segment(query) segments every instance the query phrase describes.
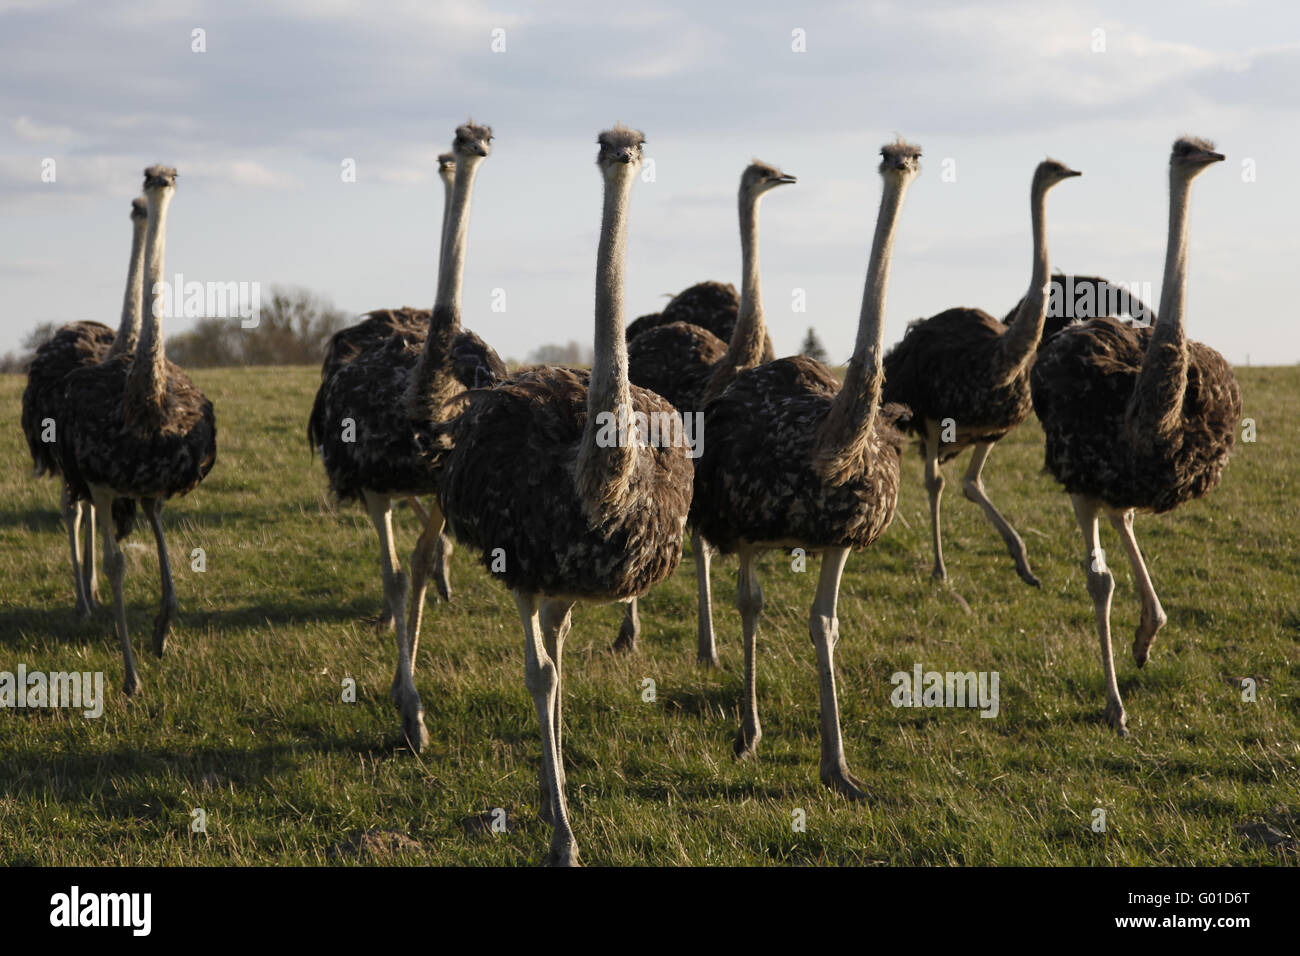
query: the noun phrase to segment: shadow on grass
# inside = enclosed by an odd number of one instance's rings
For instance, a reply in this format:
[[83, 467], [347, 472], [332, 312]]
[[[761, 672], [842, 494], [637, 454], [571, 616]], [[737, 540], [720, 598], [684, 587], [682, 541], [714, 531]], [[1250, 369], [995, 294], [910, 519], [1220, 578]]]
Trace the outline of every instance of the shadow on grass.
[[[353, 622], [381, 633], [376, 625], [379, 603], [375, 597], [357, 597], [346, 603], [288, 600], [265, 604], [256, 604], [219, 611], [185, 610], [184, 602], [174, 624], [175, 631], [231, 631], [269, 626], [287, 626], [306, 623]], [[77, 618], [69, 598], [66, 607], [17, 607], [0, 611], [0, 646], [19, 646], [34, 637], [65, 644], [78, 644], [113, 636], [114, 628], [111, 601], [85, 620]], [[127, 616], [133, 639], [148, 640], [157, 608], [157, 603], [133, 602], [127, 604]]]
[[106, 816], [130, 819], [153, 819], [169, 813], [189, 814], [193, 800], [209, 791], [230, 787], [260, 787], [298, 771], [308, 756], [338, 754], [379, 759], [406, 759], [410, 754], [397, 750], [393, 741], [377, 743], [374, 734], [360, 733], [348, 736], [297, 743], [276, 743], [245, 749], [203, 746], [192, 749], [146, 748], [123, 747], [98, 753], [51, 753], [30, 749], [0, 757], [0, 791], [6, 798], [28, 797], [55, 798], [62, 802], [87, 801], [96, 804]]

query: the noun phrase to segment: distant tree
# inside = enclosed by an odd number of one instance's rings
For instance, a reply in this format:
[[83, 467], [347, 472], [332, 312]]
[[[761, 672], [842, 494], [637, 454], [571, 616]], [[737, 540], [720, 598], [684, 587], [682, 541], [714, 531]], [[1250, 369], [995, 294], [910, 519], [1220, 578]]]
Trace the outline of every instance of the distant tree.
[[816, 334], [813, 326], [809, 328], [800, 350], [801, 354], [822, 363], [826, 363], [828, 355], [824, 346]]
[[[348, 323], [349, 317], [326, 299], [305, 289], [271, 288], [269, 301], [261, 303], [256, 327], [244, 328], [241, 318], [202, 317], [188, 330], [166, 336], [167, 357], [183, 367], [215, 367], [241, 365], [314, 365], [320, 363], [327, 339]], [[43, 322], [32, 329], [23, 339], [21, 352], [0, 356], [0, 372], [25, 372], [35, 350], [52, 337], [58, 326], [55, 322]]]
[[23, 338], [20, 352], [9, 352], [0, 357], [0, 374], [25, 374], [36, 351], [53, 337], [58, 327], [55, 322], [47, 321], [38, 324]]
[[207, 367], [238, 365], [291, 365], [314, 364], [320, 362], [327, 339], [347, 323], [348, 316], [323, 298], [305, 289], [273, 288], [269, 301], [260, 308], [257, 325], [246, 329], [239, 318], [201, 318], [191, 330], [168, 337], [166, 347], [169, 356], [182, 366]]
[[593, 355], [592, 347], [572, 340], [565, 344], [546, 344], [538, 347], [529, 354], [527, 359], [528, 363], [542, 365], [546, 364], [588, 366], [592, 365]]

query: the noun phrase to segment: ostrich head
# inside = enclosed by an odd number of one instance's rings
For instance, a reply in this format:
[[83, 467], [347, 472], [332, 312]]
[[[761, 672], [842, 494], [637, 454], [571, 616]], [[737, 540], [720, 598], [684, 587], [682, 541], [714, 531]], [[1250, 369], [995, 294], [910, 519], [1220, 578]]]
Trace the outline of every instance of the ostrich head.
[[741, 193], [756, 197], [782, 184], [792, 184], [798, 181], [794, 175], [786, 174], [777, 168], [755, 159], [743, 172], [740, 183]]
[[488, 156], [490, 152], [490, 142], [493, 137], [491, 127], [476, 125], [471, 119], [456, 129], [452, 150], [453, 159], [481, 159]]
[[1208, 140], [1196, 137], [1184, 136], [1175, 141], [1173, 145], [1170, 160], [1171, 175], [1180, 175], [1187, 179], [1191, 179], [1213, 163], [1225, 160], [1225, 155], [1214, 150], [1214, 144]]
[[132, 200], [130, 217], [131, 221], [147, 219], [147, 207], [145, 198], [142, 196]]
[[147, 194], [154, 190], [174, 188], [176, 179], [178, 174], [175, 168], [158, 165], [154, 165], [147, 168], [144, 172], [144, 181], [143, 188]]
[[1081, 171], [1075, 170], [1052, 158], [1048, 158], [1041, 162], [1036, 168], [1033, 180], [1033, 188], [1045, 191], [1063, 180], [1082, 175]]
[[455, 167], [455, 153], [448, 152], [441, 154], [437, 157], [438, 163], [438, 172], [440, 177], [446, 182], [450, 183], [454, 177]]
[[906, 184], [919, 172], [919, 159], [921, 155], [921, 148], [914, 144], [909, 143], [899, 137], [892, 143], [882, 146], [880, 152], [882, 160], [878, 171], [888, 179], [895, 178]]
[[599, 134], [598, 139], [599, 149], [597, 162], [606, 177], [617, 175], [634, 175], [641, 163], [645, 138], [642, 132], [616, 123], [615, 126]]

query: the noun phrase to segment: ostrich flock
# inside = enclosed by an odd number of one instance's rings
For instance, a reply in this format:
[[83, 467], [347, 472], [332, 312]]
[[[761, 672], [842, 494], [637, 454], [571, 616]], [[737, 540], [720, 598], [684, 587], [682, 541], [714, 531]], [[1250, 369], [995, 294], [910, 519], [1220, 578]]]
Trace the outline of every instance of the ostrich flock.
[[[1081, 532], [1088, 593], [1095, 609], [1110, 725], [1124, 735], [1127, 720], [1116, 682], [1109, 622], [1113, 580], [1100, 545], [1097, 519], [1104, 515], [1120, 535], [1142, 602], [1132, 656], [1141, 667], [1165, 618], [1132, 529], [1136, 511], [1162, 513], [1212, 490], [1227, 463], [1242, 405], [1233, 372], [1218, 352], [1184, 337], [1189, 185], [1222, 156], [1205, 139], [1179, 138], [1168, 160], [1170, 198], [1166, 261], [1158, 314], [1133, 298], [1115, 315], [1048, 314], [1053, 282], [1092, 287], [1097, 302], [1118, 301], [1104, 278], [1051, 275], [1046, 235], [1046, 193], [1078, 172], [1050, 158], [1036, 165], [1030, 185], [1032, 268], [1026, 295], [1002, 321], [979, 309], [953, 308], [914, 323], [887, 354], [882, 339], [893, 244], [907, 191], [919, 173], [921, 149], [900, 139], [880, 148], [881, 193], [853, 352], [842, 378], [807, 356], [776, 358], [764, 323], [759, 260], [759, 208], [764, 195], [796, 178], [757, 160], [739, 178], [742, 287], [707, 281], [685, 289], [662, 310], [625, 326], [624, 281], [628, 205], [646, 141], [639, 131], [616, 124], [597, 138], [603, 202], [596, 266], [593, 364], [589, 370], [545, 365], [511, 373], [490, 345], [462, 325], [461, 294], [472, 195], [479, 167], [491, 153], [492, 130], [471, 121], [456, 128], [452, 151], [438, 158], [446, 202], [433, 310], [379, 309], [330, 339], [307, 429], [337, 500], [364, 502], [380, 541], [384, 623], [396, 633], [397, 657], [392, 693], [406, 743], [417, 752], [429, 741], [413, 673], [429, 576], [449, 601], [451, 537], [482, 555], [483, 567], [513, 593], [524, 633], [525, 680], [541, 730], [540, 814], [553, 828], [547, 863], [577, 864], [578, 852], [566, 804], [562, 733], [562, 651], [577, 601], [624, 602], [628, 609], [614, 648], [634, 651], [641, 628], [636, 599], [676, 570], [689, 527], [698, 575], [698, 661], [717, 665], [709, 574], [712, 553], [736, 553], [746, 680], [736, 756], [754, 756], [761, 736], [756, 689], [756, 634], [764, 602], [755, 560], [764, 550], [801, 548], [822, 558], [808, 622], [820, 681], [821, 781], [849, 799], [866, 795], [846, 763], [836, 698], [839, 587], [849, 552], [874, 543], [896, 511], [902, 450], [912, 435], [924, 459], [936, 579], [945, 579], [940, 514], [944, 462], [972, 448], [961, 488], [1001, 534], [1021, 579], [1037, 587], [1022, 538], [986, 494], [981, 475], [994, 445], [1035, 412], [1045, 431], [1045, 465], [1069, 496]], [[90, 616], [99, 603], [94, 536], [101, 531], [128, 696], [142, 692], [123, 600], [123, 539], [142, 511], [155, 537], [162, 583], [152, 647], [161, 656], [177, 606], [161, 519], [163, 501], [194, 489], [216, 462], [214, 406], [165, 355], [160, 296], [168, 208], [176, 188], [176, 169], [152, 165], [131, 208], [132, 244], [121, 321], [116, 331], [94, 321], [66, 325], [34, 356], [21, 415], [37, 474], [59, 477], [78, 615]], [[405, 499], [422, 525], [407, 576], [394, 548], [393, 503]], [[708, 437], [700, 452], [647, 426], [699, 415]]]

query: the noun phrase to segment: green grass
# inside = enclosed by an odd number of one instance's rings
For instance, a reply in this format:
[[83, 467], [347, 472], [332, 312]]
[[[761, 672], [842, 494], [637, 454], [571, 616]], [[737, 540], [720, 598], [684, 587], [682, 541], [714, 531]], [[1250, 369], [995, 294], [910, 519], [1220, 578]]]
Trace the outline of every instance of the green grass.
[[[997, 448], [985, 473], [990, 494], [1025, 537], [1042, 591], [1021, 584], [992, 526], [948, 483], [945, 542], [950, 578], [972, 613], [930, 581], [927, 508], [917, 455], [908, 452], [897, 520], [874, 548], [850, 558], [842, 593], [838, 669], [846, 754], [873, 799], [854, 806], [819, 786], [816, 675], [806, 621], [816, 573], [793, 573], [788, 556], [769, 554], [760, 572], [768, 603], [760, 632], [761, 760], [739, 764], [730, 757], [742, 689], [734, 558], [715, 563], [715, 615], [723, 664], [717, 673], [696, 669], [692, 560], [642, 602], [643, 648], [635, 658], [610, 654], [621, 607], [579, 607], [566, 652], [565, 718], [569, 797], [582, 857], [589, 864], [1259, 864], [1294, 861], [1234, 832], [1234, 825], [1263, 819], [1298, 835], [1300, 535], [1294, 526], [1300, 456], [1300, 368], [1241, 369], [1246, 414], [1258, 423], [1258, 442], [1239, 446], [1221, 487], [1207, 499], [1160, 518], [1138, 518], [1138, 533], [1169, 620], [1141, 672], [1127, 653], [1138, 608], [1127, 564], [1117, 557], [1114, 623], [1120, 683], [1133, 734], [1120, 740], [1105, 726], [1101, 669], [1075, 525], [1066, 498], [1041, 471], [1041, 431], [1032, 420]], [[106, 609], [84, 624], [75, 618], [55, 483], [33, 481], [18, 422], [21, 378], [0, 375], [0, 669], [104, 671], [108, 701], [100, 720], [58, 711], [0, 711], [0, 862], [48, 864], [312, 864], [359, 859], [329, 849], [375, 827], [414, 839], [400, 854], [362, 854], [360, 861], [528, 865], [544, 856], [550, 829], [536, 820], [539, 745], [533, 708], [523, 685], [522, 640], [512, 599], [458, 548], [453, 565], [454, 604], [429, 608], [416, 672], [432, 743], [418, 759], [397, 746], [398, 717], [388, 698], [395, 641], [366, 623], [381, 603], [376, 536], [360, 508], [331, 508], [321, 466], [307, 451], [303, 425], [318, 375], [307, 368], [203, 371], [192, 376], [217, 405], [220, 456], [207, 482], [164, 512], [182, 612], [165, 659], [148, 650], [158, 577], [151, 536], [137, 531], [128, 550], [127, 601], [145, 692], [129, 704], [118, 690], [123, 669]], [[990, 721], [972, 710], [893, 709], [889, 675], [921, 661], [927, 669], [1000, 672], [1001, 714]], [[404, 509], [396, 516], [404, 556], [414, 542], [414, 520]], [[1259, 700], [1244, 704], [1232, 678], [1257, 677]], [[493, 833], [482, 821], [497, 806], [507, 810], [507, 833]], [[207, 811], [207, 834], [189, 832], [193, 807]], [[343, 678], [357, 680], [358, 702], [341, 702]], [[1093, 807], [1107, 810], [1106, 833], [1090, 830]], [[202, 546], [208, 570], [191, 572], [189, 554]], [[644, 678], [656, 681], [657, 702], [641, 701]], [[806, 832], [791, 828], [794, 810], [806, 811]], [[1108, 526], [1102, 543], [1122, 554]]]

